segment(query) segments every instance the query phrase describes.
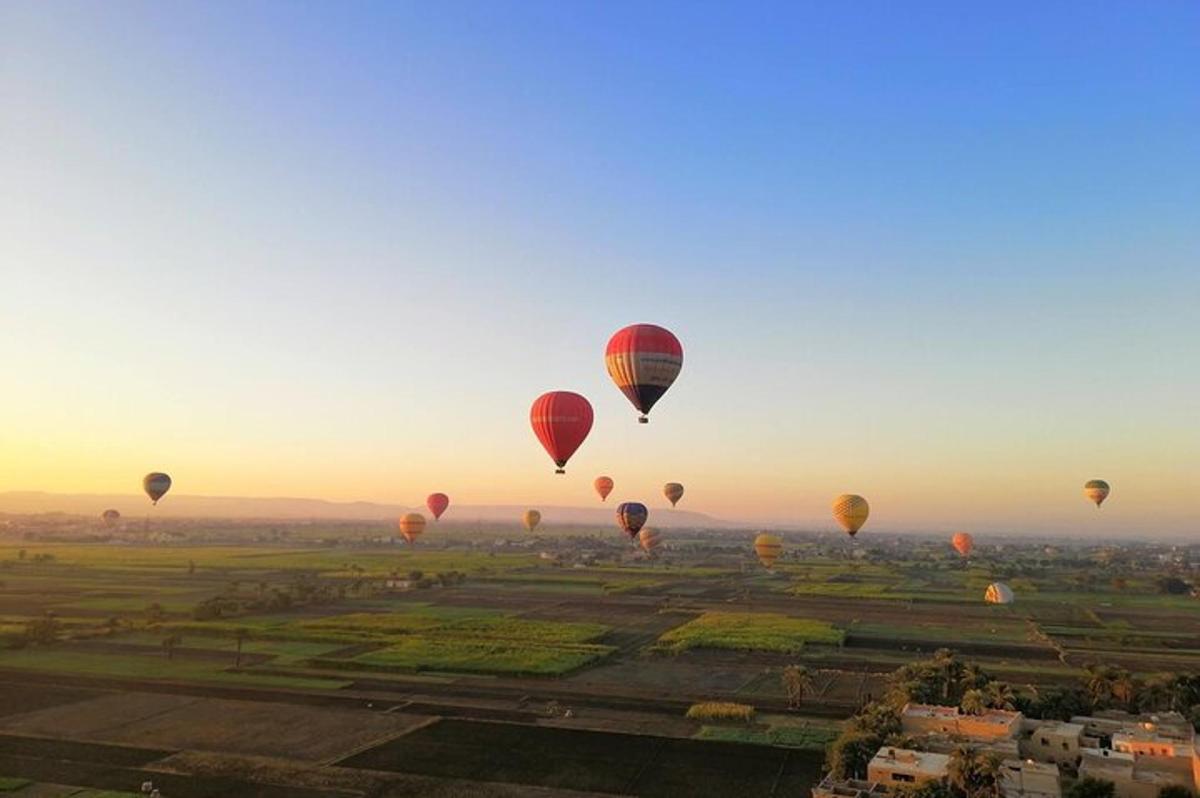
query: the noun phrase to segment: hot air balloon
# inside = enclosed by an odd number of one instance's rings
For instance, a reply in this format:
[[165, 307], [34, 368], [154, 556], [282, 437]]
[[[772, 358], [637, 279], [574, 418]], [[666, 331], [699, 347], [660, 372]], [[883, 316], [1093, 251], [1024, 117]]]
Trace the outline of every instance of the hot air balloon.
[[152, 501], [152, 504], [156, 505], [158, 500], [169, 491], [172, 484], [171, 478], [167, 474], [159, 472], [153, 472], [146, 475], [143, 479], [143, 489]]
[[112, 528], [117, 524], [121, 517], [121, 515], [119, 511], [115, 509], [106, 509], [101, 515], [102, 521], [106, 527]]
[[665, 496], [670, 502], [673, 508], [684, 494], [684, 488], [682, 484], [673, 482], [669, 482], [664, 485], [663, 492]]
[[523, 522], [528, 532], [533, 532], [541, 521], [542, 514], [537, 509], [527, 509], [523, 515]]
[[973, 549], [973, 538], [969, 533], [959, 532], [952, 535], [952, 545], [957, 552], [964, 558], [969, 557]]
[[1086, 481], [1083, 491], [1085, 496], [1099, 507], [1105, 500], [1110, 492], [1110, 486], [1106, 481], [1097, 479]]
[[638, 540], [642, 548], [649, 554], [653, 554], [656, 549], [661, 545], [662, 537], [656, 529], [648, 527], [643, 527], [638, 534]]
[[617, 523], [630, 538], [634, 538], [648, 519], [648, 511], [645, 505], [637, 502], [624, 502], [618, 506], [616, 513]]
[[610, 477], [604, 476], [598, 476], [594, 482], [594, 487], [603, 502], [604, 502], [613, 489], [614, 483]]
[[869, 505], [863, 497], [851, 494], [843, 494], [835, 499], [832, 504], [833, 517], [851, 537], [854, 537], [867, 520], [869, 515]]
[[758, 534], [754, 540], [754, 549], [763, 566], [770, 569], [782, 552], [782, 540], [778, 535], [763, 532]]
[[450, 502], [449, 497], [443, 493], [437, 492], [430, 494], [427, 498], [426, 505], [436, 522], [446, 510]]
[[994, 604], [999, 604], [1004, 605], [1013, 603], [1015, 599], [1013, 592], [1005, 583], [996, 582], [989, 585], [986, 590], [984, 596], [985, 603]]
[[413, 544], [425, 530], [426, 520], [422, 514], [418, 513], [408, 513], [401, 518], [399, 522], [399, 526], [401, 534], [409, 544]]
[[530, 410], [530, 421], [535, 434], [557, 466], [556, 473], [563, 474], [567, 462], [586, 438], [593, 424], [593, 410], [587, 399], [580, 395], [569, 391], [552, 391], [542, 395], [535, 400]]
[[621, 329], [610, 338], [606, 349], [605, 362], [610, 377], [640, 413], [639, 423], [648, 423], [647, 414], [675, 380], [682, 367], [683, 352], [680, 342], [670, 331], [652, 324], [635, 324]]

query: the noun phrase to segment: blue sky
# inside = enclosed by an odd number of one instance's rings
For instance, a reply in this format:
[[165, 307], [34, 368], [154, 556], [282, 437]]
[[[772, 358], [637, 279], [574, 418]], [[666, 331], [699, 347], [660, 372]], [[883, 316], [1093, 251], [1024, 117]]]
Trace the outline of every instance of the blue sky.
[[[465, 502], [585, 503], [594, 473], [614, 473], [620, 498], [644, 499], [670, 478], [687, 483], [690, 508], [749, 520], [825, 524], [829, 498], [847, 490], [870, 497], [879, 527], [1194, 532], [1186, 497], [1200, 483], [1200, 437], [1195, 433], [1200, 284], [1200, 5], [1193, 3], [822, 3], [818, 4], [618, 3], [7, 3], [0, 7], [0, 312], [9, 323], [0, 351], [17, 386], [0, 397], [10, 433], [0, 452], [0, 489], [120, 490], [154, 467], [173, 471], [180, 491], [413, 501], [438, 488]], [[658, 321], [684, 340], [685, 372], [643, 429], [601, 367], [610, 332], [632, 321]], [[524, 419], [531, 399], [556, 386], [583, 391], [597, 408], [597, 426], [564, 480], [555, 480]], [[1115, 484], [1102, 521], [1082, 511], [1081, 482], [1101, 475]]]

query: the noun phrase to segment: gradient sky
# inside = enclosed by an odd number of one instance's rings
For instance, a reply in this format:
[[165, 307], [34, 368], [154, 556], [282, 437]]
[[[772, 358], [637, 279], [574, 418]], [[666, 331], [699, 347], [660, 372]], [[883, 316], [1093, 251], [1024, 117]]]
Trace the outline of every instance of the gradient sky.
[[[664, 480], [686, 483], [685, 507], [729, 518], [828, 526], [828, 500], [847, 490], [869, 497], [876, 529], [1193, 533], [1200, 490], [1200, 3], [970, 3], [446, 2], [380, 3], [2, 2], [0, 10], [0, 490], [132, 491], [148, 469], [169, 470], [180, 493], [416, 502], [437, 488], [461, 503], [588, 504], [595, 474], [612, 474], [619, 498], [661, 506]], [[603, 344], [616, 328], [641, 320], [667, 325], [685, 343], [684, 373], [644, 427], [603, 370]], [[526, 421], [531, 399], [551, 388], [578, 389], [594, 402], [598, 423], [563, 477], [557, 477]], [[1099, 513], [1081, 497], [1082, 482], [1095, 476], [1113, 482], [1112, 499]]]

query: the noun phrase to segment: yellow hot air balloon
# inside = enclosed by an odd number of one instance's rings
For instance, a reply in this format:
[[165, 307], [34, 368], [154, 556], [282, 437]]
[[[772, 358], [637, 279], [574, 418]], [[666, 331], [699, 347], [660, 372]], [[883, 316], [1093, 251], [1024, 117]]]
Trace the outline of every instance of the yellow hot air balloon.
[[644, 550], [649, 554], [653, 554], [656, 549], [661, 545], [662, 537], [658, 530], [648, 527], [643, 527], [638, 534], [639, 543]]
[[541, 521], [542, 515], [537, 509], [527, 509], [523, 515], [523, 522], [528, 532], [533, 532]]
[[762, 532], [757, 535], [753, 543], [756, 554], [763, 566], [770, 569], [782, 552], [782, 540], [778, 535]]
[[854, 537], [867, 520], [869, 515], [869, 504], [863, 497], [852, 494], [844, 494], [837, 497], [832, 504], [832, 513], [834, 518], [850, 536]]
[[1005, 605], [1013, 603], [1015, 599], [1013, 591], [1003, 583], [997, 582], [989, 585], [985, 592], [984, 599], [986, 603]]
[[1106, 481], [1098, 479], [1094, 479], [1086, 482], [1083, 491], [1085, 496], [1099, 507], [1103, 503], [1110, 493], [1110, 486]]
[[665, 496], [670, 502], [673, 508], [682, 497], [684, 492], [684, 488], [682, 484], [674, 482], [669, 482], [664, 485], [663, 492]]
[[952, 545], [957, 552], [964, 558], [969, 557], [973, 549], [973, 538], [969, 533], [959, 532], [952, 535]]
[[413, 544], [420, 535], [424, 532], [426, 524], [426, 519], [421, 513], [408, 513], [400, 519], [399, 524], [400, 531], [402, 535], [409, 544]]

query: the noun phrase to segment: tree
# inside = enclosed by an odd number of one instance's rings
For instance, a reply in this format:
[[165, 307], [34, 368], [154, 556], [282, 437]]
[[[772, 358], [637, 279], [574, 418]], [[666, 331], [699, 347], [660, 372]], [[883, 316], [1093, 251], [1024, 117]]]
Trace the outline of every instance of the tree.
[[1093, 710], [1090, 693], [1083, 685], [1053, 686], [1039, 690], [1038, 696], [1030, 705], [1027, 715], [1048, 720], [1068, 721], [1073, 716], [1090, 714]]
[[963, 712], [970, 715], [982, 715], [988, 707], [987, 699], [983, 690], [976, 689], [972, 689], [964, 692], [960, 705]]
[[53, 612], [47, 612], [44, 617], [30, 621], [26, 625], [24, 635], [27, 641], [42, 644], [50, 644], [57, 641], [60, 629], [60, 624]]
[[1115, 785], [1110, 781], [1095, 778], [1089, 776], [1076, 781], [1066, 793], [1065, 798], [1115, 798]]
[[236, 648], [235, 661], [235, 668], [240, 668], [243, 644], [245, 640], [249, 637], [249, 630], [244, 627], [238, 627], [235, 633]]
[[796, 709], [802, 704], [805, 696], [812, 688], [812, 679], [807, 668], [799, 665], [789, 665], [782, 670], [781, 679], [784, 689], [788, 697], [789, 708]]
[[948, 779], [950, 784], [968, 798], [999, 798], [1002, 758], [996, 753], [979, 754], [967, 746], [960, 745], [952, 752], [948, 768]]
[[944, 780], [936, 779], [926, 781], [916, 785], [901, 785], [893, 788], [893, 794], [898, 798], [961, 798]]
[[1099, 707], [1106, 707], [1112, 702], [1116, 668], [1106, 665], [1093, 664], [1086, 666], [1085, 685], [1093, 704]]
[[1158, 798], [1194, 798], [1193, 791], [1182, 785], [1166, 785], [1159, 790], [1158, 794]]
[[868, 764], [883, 744], [882, 738], [872, 733], [852, 730], [848, 729], [830, 744], [827, 755], [827, 763], [834, 778], [840, 779], [865, 778]]
[[983, 691], [987, 706], [992, 709], [1009, 710], [1015, 709], [1015, 694], [1012, 688], [1008, 683], [1001, 681], [992, 681], [987, 684]]

